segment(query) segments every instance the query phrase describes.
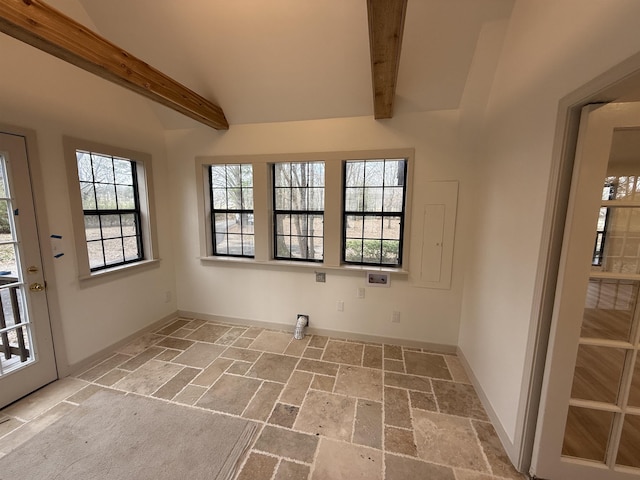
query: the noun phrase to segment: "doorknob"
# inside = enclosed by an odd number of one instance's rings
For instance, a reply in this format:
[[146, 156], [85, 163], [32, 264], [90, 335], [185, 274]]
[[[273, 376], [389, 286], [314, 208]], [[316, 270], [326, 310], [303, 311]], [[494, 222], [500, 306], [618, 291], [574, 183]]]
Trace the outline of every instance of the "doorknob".
[[30, 291], [36, 292], [40, 292], [45, 290], [45, 288], [42, 284], [35, 282], [36, 283], [32, 283], [29, 287]]

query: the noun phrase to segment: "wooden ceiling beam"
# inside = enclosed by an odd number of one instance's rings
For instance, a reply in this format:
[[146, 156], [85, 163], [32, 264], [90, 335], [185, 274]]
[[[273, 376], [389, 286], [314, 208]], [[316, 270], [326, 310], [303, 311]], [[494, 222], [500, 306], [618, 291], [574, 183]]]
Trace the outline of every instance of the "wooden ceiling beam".
[[400, 58], [405, 18], [407, 5], [407, 0], [367, 0], [373, 91], [374, 109], [374, 118], [383, 119], [392, 117]]
[[81, 68], [142, 95], [213, 128], [225, 130], [230, 127], [221, 108], [122, 49], [113, 44], [40, 0], [0, 0], [0, 31]]

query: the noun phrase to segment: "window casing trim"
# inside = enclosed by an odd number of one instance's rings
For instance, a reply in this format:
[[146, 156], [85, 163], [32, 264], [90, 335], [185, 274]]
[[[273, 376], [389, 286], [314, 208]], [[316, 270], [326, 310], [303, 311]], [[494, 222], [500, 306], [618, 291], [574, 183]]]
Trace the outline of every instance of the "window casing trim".
[[[152, 176], [152, 158], [149, 154], [67, 136], [63, 136], [63, 144], [69, 192], [75, 250], [77, 259], [78, 276], [81, 281], [99, 277], [103, 278], [110, 273], [122, 273], [128, 270], [132, 270], [141, 265], [147, 265], [160, 259], [157, 252], [157, 236]], [[140, 226], [142, 238], [143, 258], [123, 264], [91, 271], [89, 264], [86, 237], [84, 227], [84, 211], [82, 206], [80, 184], [76, 155], [77, 150], [92, 152], [127, 159], [134, 162], [138, 186], [138, 196], [140, 211]]]
[[[370, 270], [380, 270], [404, 275], [408, 274], [409, 266], [413, 166], [415, 153], [413, 148], [331, 152], [296, 153], [252, 155], [196, 156], [195, 161], [198, 209], [200, 260], [206, 264], [238, 264], [282, 268], [321, 268], [351, 272], [360, 272]], [[405, 221], [403, 227], [403, 254], [402, 263], [399, 267], [373, 266], [346, 264], [342, 263], [342, 228], [343, 162], [349, 160], [368, 160], [385, 158], [403, 158], [407, 160], [405, 203]], [[286, 162], [311, 162], [323, 161], [325, 165], [324, 248], [324, 262], [277, 260], [273, 258], [272, 240], [273, 236], [273, 212], [272, 183], [270, 169], [271, 164]], [[237, 164], [248, 163], [253, 164], [255, 254], [255, 258], [215, 257], [212, 252], [210, 221], [211, 211], [208, 190], [207, 170], [209, 165], [227, 163]]]

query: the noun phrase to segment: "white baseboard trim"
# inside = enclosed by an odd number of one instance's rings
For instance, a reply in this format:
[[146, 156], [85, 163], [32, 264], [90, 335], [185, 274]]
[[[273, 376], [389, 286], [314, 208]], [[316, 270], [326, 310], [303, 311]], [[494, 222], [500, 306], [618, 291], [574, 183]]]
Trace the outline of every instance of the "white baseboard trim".
[[457, 354], [482, 403], [491, 422], [494, 427], [507, 455], [513, 464], [517, 468], [519, 456], [519, 451], [517, 447], [509, 437], [487, 397], [480, 383], [474, 374], [463, 352], [457, 347]]
[[63, 378], [69, 376], [78, 374], [101, 362], [113, 353], [116, 349], [129, 343], [137, 337], [158, 329], [178, 318], [178, 312], [176, 311], [160, 319], [117, 342], [105, 348], [85, 359], [69, 366], [59, 373], [59, 378]]
[[[423, 349], [439, 353], [451, 354], [455, 354], [457, 347], [453, 345], [441, 344], [417, 341], [398, 338], [377, 336], [365, 334], [308, 327], [306, 333], [358, 341], [376, 343], [383, 343]], [[184, 318], [194, 318], [204, 320], [243, 326], [254, 326], [269, 329], [287, 331], [293, 332], [295, 326], [293, 323], [289, 324], [260, 321], [231, 317], [178, 310], [178, 316]]]

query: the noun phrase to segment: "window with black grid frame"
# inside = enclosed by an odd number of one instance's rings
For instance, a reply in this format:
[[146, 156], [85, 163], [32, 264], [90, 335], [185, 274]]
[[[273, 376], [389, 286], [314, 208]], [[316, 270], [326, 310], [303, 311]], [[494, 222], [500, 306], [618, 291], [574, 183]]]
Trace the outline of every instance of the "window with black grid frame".
[[221, 164], [209, 166], [209, 175], [211, 190], [213, 254], [219, 256], [244, 257], [253, 258], [255, 254], [253, 201], [253, 169], [251, 164]]
[[324, 162], [294, 162], [272, 164], [274, 218], [274, 258], [280, 260], [290, 260], [322, 262], [324, 255], [324, 187], [325, 175]]
[[139, 261], [144, 258], [140, 220], [140, 208], [136, 165], [133, 160], [88, 151], [76, 150], [76, 155], [80, 185], [86, 239], [90, 270], [94, 271]]
[[405, 214], [407, 159], [372, 159], [366, 160], [345, 161], [344, 169], [343, 263], [392, 267], [402, 266], [403, 236]]

